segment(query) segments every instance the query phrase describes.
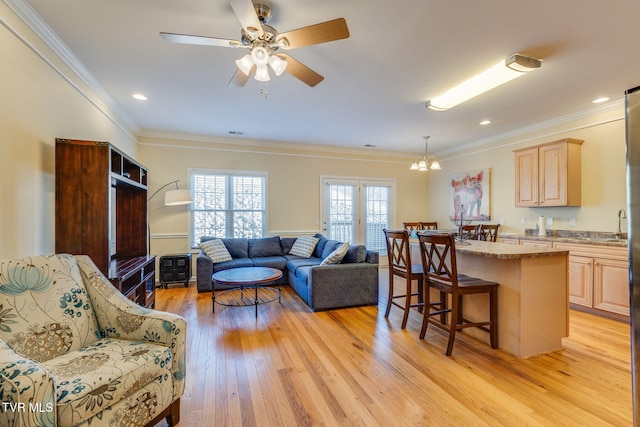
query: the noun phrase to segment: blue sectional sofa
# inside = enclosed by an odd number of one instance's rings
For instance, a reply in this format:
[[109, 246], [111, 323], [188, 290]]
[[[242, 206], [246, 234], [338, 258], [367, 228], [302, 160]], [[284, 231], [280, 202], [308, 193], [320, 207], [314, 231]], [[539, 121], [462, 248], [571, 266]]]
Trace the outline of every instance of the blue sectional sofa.
[[[311, 257], [307, 258], [288, 254], [297, 238], [271, 237], [254, 239], [236, 238], [222, 240], [233, 260], [215, 263], [203, 252], [198, 255], [196, 263], [198, 292], [203, 292], [222, 289], [214, 288], [211, 277], [213, 273], [225, 269], [256, 266], [276, 268], [283, 271], [283, 277], [275, 284], [289, 284], [313, 311], [364, 305], [378, 305], [378, 252], [369, 251], [362, 245], [350, 245], [347, 253], [340, 264], [328, 265], [320, 265], [325, 258], [342, 243], [317, 234], [319, 240]], [[202, 237], [202, 243], [215, 237]]]

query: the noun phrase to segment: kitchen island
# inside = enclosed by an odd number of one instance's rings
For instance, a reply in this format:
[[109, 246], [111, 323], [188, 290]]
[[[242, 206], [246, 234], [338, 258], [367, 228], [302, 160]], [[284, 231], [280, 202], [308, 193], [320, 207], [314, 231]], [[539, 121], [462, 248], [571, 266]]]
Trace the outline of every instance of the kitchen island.
[[[498, 326], [499, 348], [519, 358], [525, 358], [562, 349], [562, 338], [568, 336], [569, 328], [568, 307], [568, 251], [549, 248], [478, 241], [467, 241], [469, 245], [456, 245], [456, 253], [459, 273], [477, 277], [499, 283], [498, 292]], [[464, 317], [473, 320], [485, 319], [488, 314], [488, 297], [484, 295], [468, 295], [464, 301]], [[489, 342], [488, 334], [471, 328], [464, 332], [485, 342]], [[418, 240], [412, 239], [412, 263], [418, 263], [420, 259]]]

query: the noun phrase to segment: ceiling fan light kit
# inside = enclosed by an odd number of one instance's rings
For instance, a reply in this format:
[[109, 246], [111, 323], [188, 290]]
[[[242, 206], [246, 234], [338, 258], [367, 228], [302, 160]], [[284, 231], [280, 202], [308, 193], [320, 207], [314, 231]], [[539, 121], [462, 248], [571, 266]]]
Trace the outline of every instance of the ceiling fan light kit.
[[514, 54], [485, 71], [471, 78], [426, 102], [426, 107], [435, 111], [445, 111], [455, 106], [525, 74], [541, 67], [541, 61], [537, 59], [517, 54]]
[[240, 73], [236, 72], [229, 83], [229, 86], [244, 86], [255, 68], [254, 79], [263, 82], [270, 81], [269, 66], [277, 77], [286, 71], [309, 86], [314, 87], [325, 78], [285, 53], [275, 54], [280, 49], [287, 50], [348, 38], [350, 34], [344, 17], [282, 33], [278, 33], [275, 29], [267, 24], [272, 12], [269, 6], [261, 4], [254, 4], [249, 0], [228, 0], [242, 27], [240, 41], [220, 38], [161, 32], [160, 35], [165, 42], [211, 46], [241, 48], [249, 49], [250, 53], [235, 61]]

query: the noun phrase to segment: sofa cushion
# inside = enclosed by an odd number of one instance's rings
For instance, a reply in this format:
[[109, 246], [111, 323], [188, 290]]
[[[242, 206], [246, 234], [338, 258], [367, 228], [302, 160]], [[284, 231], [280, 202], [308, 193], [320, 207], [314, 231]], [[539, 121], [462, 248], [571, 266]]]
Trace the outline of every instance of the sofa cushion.
[[89, 418], [124, 398], [129, 398], [132, 391], [144, 386], [158, 377], [168, 375], [172, 364], [172, 353], [169, 347], [137, 341], [130, 341], [113, 338], [104, 338], [89, 346], [42, 363], [44, 367], [51, 372], [56, 379], [56, 394], [58, 418], [60, 425], [70, 425], [80, 420]]
[[281, 245], [282, 249], [282, 254], [285, 254], [283, 255], [289, 254], [289, 252], [296, 240], [296, 238], [292, 237], [281, 237], [280, 240]]
[[287, 262], [286, 266], [289, 271], [295, 274], [297, 269], [304, 266], [313, 266], [320, 265], [323, 259], [317, 258], [294, 258], [296, 259], [291, 259]]
[[282, 256], [271, 256], [269, 257], [257, 257], [251, 259], [254, 267], [266, 267], [273, 268], [281, 270], [285, 270], [287, 263], [287, 259]]
[[322, 257], [322, 253], [326, 244], [328, 240], [325, 236], [319, 233], [318, 233], [314, 236], [319, 239], [319, 240], [314, 251], [314, 252], [313, 256], [316, 257], [320, 258]]
[[213, 240], [208, 240], [199, 244], [199, 248], [215, 263], [233, 260], [228, 250], [224, 244], [220, 239], [211, 239]]
[[343, 259], [347, 253], [349, 249], [349, 243], [345, 242], [340, 245], [324, 259], [321, 263], [321, 265], [326, 265], [339, 264]]
[[320, 258], [324, 259], [325, 258], [335, 250], [335, 249], [342, 243], [336, 240], [328, 240], [326, 243], [321, 255]]
[[238, 258], [233, 260], [220, 263], [214, 264], [213, 268], [213, 272], [215, 272], [233, 268], [249, 267], [253, 267], [253, 261], [249, 258]]
[[282, 248], [280, 243], [280, 239], [277, 235], [273, 237], [265, 238], [248, 239], [248, 255], [250, 258], [261, 257], [282, 256]]
[[309, 284], [309, 276], [312, 268], [316, 267], [314, 266], [300, 266], [296, 271], [295, 275], [298, 279], [300, 281], [308, 286]]
[[100, 335], [93, 307], [83, 281], [76, 258], [68, 253], [48, 256], [37, 256], [20, 259], [12, 259], [0, 260], [0, 338], [16, 352], [26, 358], [42, 362], [58, 357], [96, 342]]
[[342, 263], [362, 263], [366, 261], [366, 247], [363, 245], [350, 245], [347, 252], [345, 256], [342, 260]]
[[244, 238], [224, 238], [221, 239], [227, 248], [230, 254], [234, 258], [248, 258], [248, 239]]
[[290, 254], [306, 258], [310, 258], [312, 255], [317, 244], [319, 240], [318, 238], [309, 236], [301, 236], [296, 239], [289, 253]]

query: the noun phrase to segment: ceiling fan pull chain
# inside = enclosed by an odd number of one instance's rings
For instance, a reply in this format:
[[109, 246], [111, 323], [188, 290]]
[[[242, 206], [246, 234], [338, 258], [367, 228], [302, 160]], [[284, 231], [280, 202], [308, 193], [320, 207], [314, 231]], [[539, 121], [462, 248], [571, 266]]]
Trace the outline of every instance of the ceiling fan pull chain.
[[266, 82], [261, 82], [260, 85], [260, 94], [264, 94], [266, 100], [267, 97], [268, 99], [268, 83]]

